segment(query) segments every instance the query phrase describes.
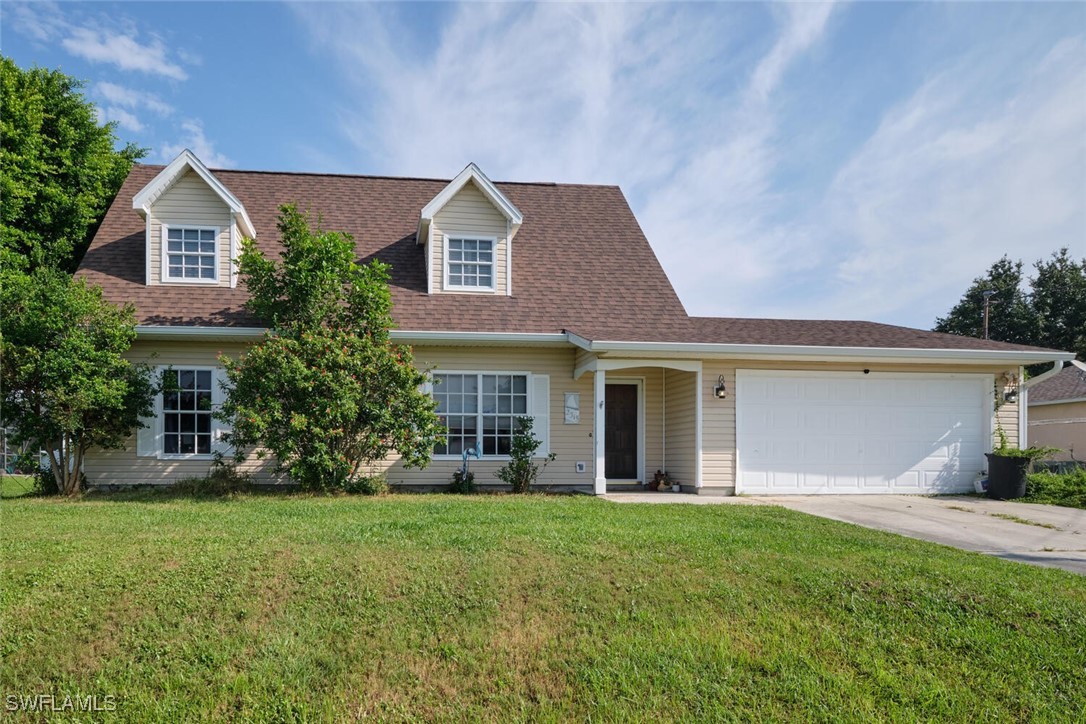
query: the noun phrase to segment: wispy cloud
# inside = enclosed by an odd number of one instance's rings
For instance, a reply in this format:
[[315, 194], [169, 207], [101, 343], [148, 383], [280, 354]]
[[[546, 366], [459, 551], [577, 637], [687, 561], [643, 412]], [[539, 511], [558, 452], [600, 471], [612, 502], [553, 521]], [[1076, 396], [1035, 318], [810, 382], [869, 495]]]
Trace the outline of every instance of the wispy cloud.
[[160, 75], [177, 80], [185, 80], [189, 76], [180, 65], [168, 59], [167, 47], [159, 38], [153, 38], [144, 43], [135, 36], [114, 30], [73, 27], [60, 43], [69, 52], [92, 62], [108, 63], [122, 70]]
[[131, 88], [106, 81], [94, 84], [94, 92], [109, 103], [131, 109], [146, 109], [163, 116], [171, 114], [174, 109], [155, 94]]
[[5, 4], [5, 15], [10, 17], [14, 30], [38, 42], [56, 42], [71, 54], [91, 62], [108, 64], [124, 71], [134, 71], [179, 80], [186, 80], [188, 76], [181, 63], [173, 59], [165, 43], [160, 37], [153, 35], [145, 39], [132, 23], [101, 13], [91, 13], [80, 10], [65, 11], [56, 3], [9, 2]]
[[145, 125], [132, 113], [124, 109], [117, 106], [111, 105], [99, 108], [100, 120], [110, 122], [115, 122], [121, 127], [127, 130], [137, 133], [141, 132], [145, 130]]
[[232, 159], [216, 150], [213, 142], [206, 137], [202, 122], [193, 118], [182, 122], [180, 139], [176, 142], [162, 144], [160, 148], [160, 161], [170, 161], [186, 148], [192, 151], [203, 163], [212, 168], [229, 168], [235, 165]]
[[1031, 262], [1066, 244], [1083, 254], [1086, 236], [1086, 40], [1078, 37], [1062, 39], [1041, 59], [1020, 69], [1009, 92], [1001, 89], [1008, 80], [1002, 69], [966, 60], [930, 79], [904, 102], [887, 111], [878, 129], [838, 172], [819, 211], [824, 244], [833, 239], [837, 250], [822, 270], [834, 291], [818, 301], [818, 308], [829, 314], [844, 315], [858, 311], [883, 316], [906, 315], [934, 321], [980, 272], [1003, 253]]
[[[783, 5], [459, 5], [425, 38], [404, 22], [397, 8], [377, 5], [296, 5], [294, 11], [310, 34], [315, 52], [332, 56], [353, 88], [333, 110], [363, 163], [383, 173], [448, 176], [473, 159], [496, 178], [621, 183], [653, 245], [691, 313], [866, 318], [926, 326], [953, 303], [972, 277], [1005, 252], [1031, 261], [1064, 244], [1082, 249], [1086, 212], [1082, 191], [1086, 186], [1086, 54], [1082, 37], [1059, 38], [1050, 18], [1024, 24], [1007, 20], [978, 33], [969, 7], [946, 12], [910, 5], [908, 38], [890, 51], [918, 67], [870, 87], [841, 87], [865, 78], [855, 67], [865, 62], [871, 15], [854, 22], [858, 10], [808, 2]], [[842, 99], [862, 109], [866, 118], [839, 129], [825, 125], [826, 105]], [[853, 33], [838, 46], [827, 42], [844, 25]], [[925, 43], [929, 36], [954, 50], [931, 51]], [[1037, 16], [1008, 5], [1006, 18]]]

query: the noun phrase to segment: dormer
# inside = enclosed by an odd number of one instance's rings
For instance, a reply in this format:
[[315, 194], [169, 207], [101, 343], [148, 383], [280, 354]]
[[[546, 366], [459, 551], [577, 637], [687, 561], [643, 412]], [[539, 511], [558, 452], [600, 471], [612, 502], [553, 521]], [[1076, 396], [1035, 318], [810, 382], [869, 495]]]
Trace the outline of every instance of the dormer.
[[185, 149], [133, 198], [133, 208], [146, 220], [146, 284], [224, 286], [235, 287], [237, 282], [236, 268], [232, 261], [237, 257], [241, 235], [255, 238], [256, 232], [243, 205], [190, 150]]
[[511, 244], [523, 221], [521, 213], [475, 164], [471, 163], [422, 209], [416, 239], [418, 244], [424, 246], [427, 263], [428, 293], [512, 295], [512, 267]]

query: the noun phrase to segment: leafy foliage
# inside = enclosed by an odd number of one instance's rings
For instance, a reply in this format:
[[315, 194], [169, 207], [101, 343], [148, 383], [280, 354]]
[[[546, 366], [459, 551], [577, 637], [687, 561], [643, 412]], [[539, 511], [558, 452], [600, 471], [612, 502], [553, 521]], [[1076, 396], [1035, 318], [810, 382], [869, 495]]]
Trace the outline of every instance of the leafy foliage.
[[556, 455], [552, 453], [545, 457], [542, 464], [537, 464], [533, 458], [542, 441], [535, 438], [533, 432], [534, 421], [531, 416], [517, 418], [517, 426], [512, 435], [509, 463], [497, 471], [497, 477], [511, 487], [514, 493], [527, 493], [548, 463], [555, 459]]
[[23, 71], [9, 58], [0, 56], [0, 136], [4, 139], [0, 151], [0, 262], [6, 268], [16, 267], [31, 270], [48, 265], [73, 273], [105, 210], [124, 181], [133, 163], [145, 155], [147, 150], [130, 144], [116, 151], [115, 123], [98, 126], [96, 108], [81, 95], [81, 82], [58, 71], [38, 68]]
[[[993, 264], [983, 276], [975, 279], [967, 292], [946, 316], [936, 319], [935, 331], [975, 337], [983, 337], [983, 291], [995, 291], [990, 311], [989, 335], [991, 339], [1006, 342], [1035, 345], [1076, 352], [1079, 358], [1086, 360], [1086, 259], [1075, 261], [1066, 247], [1052, 254], [1051, 259], [1035, 261], [1035, 277], [1023, 277], [1023, 263], [1004, 256]], [[1028, 284], [1029, 292], [1022, 290]]]
[[1045, 503], [1086, 509], [1086, 467], [1062, 473], [1047, 471], [1041, 471], [1028, 476], [1026, 500], [1030, 502]]
[[56, 270], [43, 268], [29, 274], [7, 269], [3, 275], [0, 305], [4, 311], [0, 382], [3, 388], [0, 403], [4, 421], [13, 427], [12, 440], [17, 444], [30, 442], [32, 450], [47, 449], [58, 489], [67, 495], [80, 492], [82, 459], [89, 447], [118, 448], [140, 424], [139, 417], [150, 414], [157, 384], [149, 365], [129, 363], [124, 357], [135, 337], [133, 308], [120, 309], [103, 300], [101, 290]]
[[466, 471], [462, 468], [455, 471], [451, 482], [448, 488], [448, 492], [455, 494], [472, 494], [476, 491], [475, 478], [475, 474], [470, 471]]
[[354, 488], [366, 474], [366, 468], [395, 450], [406, 466], [423, 467], [429, 463], [440, 428], [432, 399], [421, 390], [427, 376], [415, 368], [410, 348], [392, 343], [389, 331], [392, 324], [388, 266], [376, 261], [366, 265], [356, 264], [353, 239], [349, 235], [310, 229], [309, 218], [291, 205], [283, 205], [277, 223], [285, 251], [279, 261], [265, 257], [252, 240], [244, 240], [238, 266], [251, 294], [248, 306], [271, 326], [269, 333], [240, 359], [221, 358], [229, 380], [226, 399], [218, 415], [233, 428], [225, 440], [235, 447], [237, 461], [245, 458], [248, 450], [260, 446], [275, 455], [279, 469], [284, 470], [305, 490]]
[[1086, 258], [1076, 262], [1065, 248], [1053, 254], [1049, 260], [1040, 260], [1035, 263], [1036, 276], [1031, 279], [1032, 294], [1031, 300], [1040, 324], [1039, 344], [1061, 350], [1074, 351], [1080, 360], [1086, 360]]

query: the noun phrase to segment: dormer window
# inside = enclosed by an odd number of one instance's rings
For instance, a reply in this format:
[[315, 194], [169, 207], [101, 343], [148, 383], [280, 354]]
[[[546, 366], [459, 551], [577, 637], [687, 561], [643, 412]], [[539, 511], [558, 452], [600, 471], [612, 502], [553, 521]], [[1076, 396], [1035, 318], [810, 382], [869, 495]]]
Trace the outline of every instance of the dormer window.
[[445, 288], [453, 290], [482, 291], [494, 291], [494, 256], [495, 238], [446, 237], [446, 257], [448, 259]]
[[167, 240], [166, 255], [166, 281], [202, 282], [216, 282], [218, 278], [216, 262], [218, 229], [213, 227], [180, 227], [163, 225]]

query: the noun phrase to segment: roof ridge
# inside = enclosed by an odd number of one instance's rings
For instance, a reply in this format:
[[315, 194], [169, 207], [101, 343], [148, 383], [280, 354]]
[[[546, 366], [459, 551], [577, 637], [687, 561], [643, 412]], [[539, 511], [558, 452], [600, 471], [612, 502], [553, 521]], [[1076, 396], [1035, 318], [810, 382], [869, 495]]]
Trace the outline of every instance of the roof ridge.
[[[253, 175], [306, 176], [324, 178], [352, 178], [378, 180], [407, 181], [417, 181], [447, 184], [453, 179], [417, 176], [399, 176], [376, 174], [361, 174], [326, 172], [295, 171], [258, 169], [208, 168], [214, 173], [231, 173]], [[591, 188], [621, 188], [618, 184], [569, 183], [549, 181], [493, 181], [498, 185], [536, 186], [553, 187]], [[136, 166], [151, 169], [164, 169], [166, 164], [149, 164], [137, 163]]]

